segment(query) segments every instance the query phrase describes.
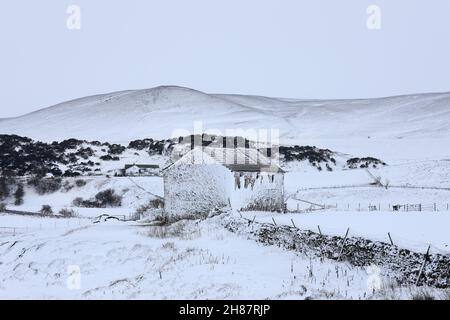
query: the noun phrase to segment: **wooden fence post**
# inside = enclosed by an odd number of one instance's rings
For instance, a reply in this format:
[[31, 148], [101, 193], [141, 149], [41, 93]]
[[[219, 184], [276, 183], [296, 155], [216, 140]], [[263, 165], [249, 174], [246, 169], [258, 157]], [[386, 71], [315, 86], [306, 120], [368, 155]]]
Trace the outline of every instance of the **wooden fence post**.
[[318, 228], [319, 233], [322, 237], [322, 233], [319, 225], [317, 226]]
[[272, 219], [274, 226], [278, 226], [277, 225], [273, 217], [272, 218]]
[[296, 228], [296, 226], [292, 218], [291, 217], [291, 222], [294, 228]]
[[427, 261], [428, 261], [430, 249], [431, 245], [429, 245], [422, 264], [417, 278], [416, 281], [415, 285], [418, 286], [419, 282], [425, 266]]
[[394, 245], [393, 241], [391, 237], [391, 236], [389, 231], [388, 234], [391, 245]]
[[343, 253], [344, 247], [349, 233], [349, 229], [348, 227], [342, 244], [342, 246], [338, 257], [338, 261], [342, 260], [341, 259], [341, 257]]

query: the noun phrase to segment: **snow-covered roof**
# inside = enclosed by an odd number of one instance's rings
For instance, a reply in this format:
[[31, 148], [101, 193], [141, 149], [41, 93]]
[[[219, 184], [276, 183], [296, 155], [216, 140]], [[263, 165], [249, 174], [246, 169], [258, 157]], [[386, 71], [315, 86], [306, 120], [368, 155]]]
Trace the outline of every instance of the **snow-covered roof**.
[[136, 167], [140, 169], [158, 169], [159, 167], [159, 165], [151, 164], [126, 164], [125, 166], [125, 170], [130, 169], [128, 168]]
[[232, 171], [243, 172], [283, 172], [283, 170], [271, 159], [263, 155], [262, 153], [255, 149], [245, 148], [230, 148], [208, 147], [197, 147], [187, 153], [177, 161], [165, 169], [178, 164], [219, 164], [226, 167]]

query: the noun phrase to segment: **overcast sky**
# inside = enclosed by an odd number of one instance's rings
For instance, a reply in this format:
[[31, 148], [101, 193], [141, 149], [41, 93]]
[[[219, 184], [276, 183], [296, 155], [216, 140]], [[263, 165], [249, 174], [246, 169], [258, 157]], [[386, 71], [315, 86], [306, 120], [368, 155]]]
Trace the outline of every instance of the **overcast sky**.
[[[147, 88], [170, 84], [185, 86], [212, 93], [240, 93], [292, 98], [347, 98], [374, 97], [423, 92], [450, 91], [450, 1], [446, 0], [308, 0], [116, 0], [39, 0], [2, 1], [0, 8], [0, 100], [1, 106], [0, 117], [16, 116], [74, 98], [100, 93], [129, 89]], [[68, 5], [77, 4], [81, 9], [81, 30], [69, 30], [66, 25]], [[381, 30], [369, 30], [366, 25], [368, 5], [377, 4], [381, 10]]]

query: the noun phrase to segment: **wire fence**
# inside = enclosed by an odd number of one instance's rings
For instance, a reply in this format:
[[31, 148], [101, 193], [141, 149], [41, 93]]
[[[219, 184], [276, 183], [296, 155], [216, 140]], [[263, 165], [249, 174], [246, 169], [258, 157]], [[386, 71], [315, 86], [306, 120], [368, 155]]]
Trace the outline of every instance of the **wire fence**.
[[319, 211], [332, 210], [342, 212], [342, 211], [361, 212], [375, 212], [380, 211], [387, 212], [385, 211], [394, 212], [450, 212], [450, 203], [404, 203], [400, 202], [396, 203], [376, 203], [372, 202], [361, 203], [363, 202], [355, 203], [316, 204], [311, 203], [309, 206], [302, 206], [299, 204], [307, 202], [295, 198], [298, 202], [295, 208], [289, 208], [285, 207], [285, 213], [303, 213]]

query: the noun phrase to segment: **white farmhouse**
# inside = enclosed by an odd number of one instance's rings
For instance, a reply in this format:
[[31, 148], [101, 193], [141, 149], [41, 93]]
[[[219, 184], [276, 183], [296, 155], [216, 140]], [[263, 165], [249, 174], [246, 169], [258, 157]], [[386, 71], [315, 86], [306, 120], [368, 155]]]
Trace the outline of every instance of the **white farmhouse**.
[[159, 171], [159, 167], [158, 165], [146, 164], [131, 164], [129, 165], [125, 165], [123, 172], [125, 176], [130, 176], [149, 175], [157, 175]]
[[167, 215], [179, 217], [197, 215], [205, 215], [215, 210], [228, 207], [239, 210], [283, 211], [284, 205], [284, 171], [256, 149], [240, 148], [228, 148], [196, 147], [170, 166], [163, 170], [165, 202], [165, 211]]

